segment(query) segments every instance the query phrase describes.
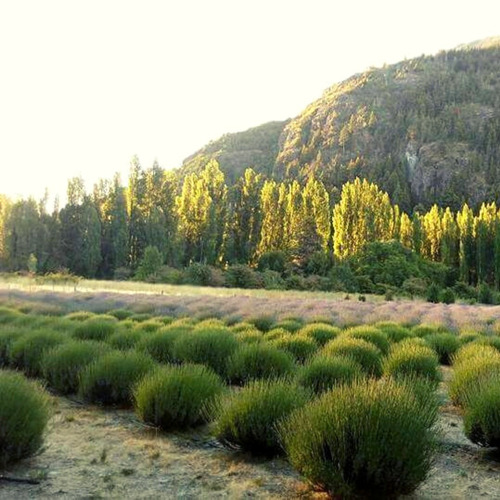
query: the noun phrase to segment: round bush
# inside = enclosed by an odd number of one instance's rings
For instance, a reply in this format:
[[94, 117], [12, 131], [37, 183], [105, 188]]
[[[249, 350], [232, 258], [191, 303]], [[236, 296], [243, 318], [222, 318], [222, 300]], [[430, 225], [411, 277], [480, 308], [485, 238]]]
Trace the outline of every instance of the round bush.
[[414, 336], [421, 337], [425, 337], [432, 334], [438, 333], [442, 332], [440, 328], [432, 325], [421, 324], [413, 327], [411, 331]]
[[462, 362], [454, 366], [454, 374], [449, 386], [449, 394], [452, 401], [459, 406], [467, 406], [467, 401], [480, 392], [483, 386], [491, 381], [500, 381], [500, 358], [492, 357], [481, 357], [470, 357], [466, 362]]
[[88, 311], [76, 311], [66, 315], [65, 318], [70, 320], [73, 321], [84, 321], [94, 317], [96, 315], [92, 312]]
[[407, 328], [397, 323], [387, 321], [389, 322], [380, 322], [375, 324], [374, 326], [386, 334], [387, 337], [390, 342], [395, 343], [413, 337], [412, 332]]
[[41, 361], [45, 352], [58, 345], [68, 341], [68, 337], [61, 333], [48, 330], [35, 330], [25, 334], [11, 344], [9, 352], [9, 362], [10, 366], [23, 370], [27, 375], [35, 377], [41, 375]]
[[194, 326], [194, 329], [197, 330], [215, 328], [223, 328], [223, 329], [227, 327], [224, 321], [220, 319], [216, 318], [209, 318], [202, 321], [201, 321]]
[[130, 315], [128, 319], [129, 319], [136, 322], [143, 322], [152, 319], [152, 314], [148, 313], [136, 313], [131, 315]]
[[228, 362], [227, 372], [229, 381], [234, 384], [243, 384], [255, 379], [267, 379], [283, 377], [291, 373], [295, 367], [293, 359], [291, 355], [278, 349], [274, 346], [263, 343], [253, 343], [255, 344], [243, 345], [232, 355]]
[[5, 307], [0, 306], [0, 325], [4, 325], [15, 321], [18, 320], [24, 316], [24, 314], [19, 311]]
[[438, 414], [437, 404], [432, 397], [427, 405], [419, 402], [408, 388], [391, 380], [376, 381], [372, 380], [356, 382], [353, 386], [340, 386], [293, 413], [279, 428], [291, 464], [312, 483], [333, 495], [344, 498], [385, 498], [410, 493], [426, 478], [433, 460], [435, 448], [435, 434], [432, 429]]
[[262, 332], [252, 327], [251, 329], [239, 331], [235, 333], [236, 337], [240, 343], [250, 344], [255, 343], [261, 343], [264, 339]]
[[213, 329], [200, 330], [188, 332], [177, 338], [174, 344], [173, 349], [174, 357], [182, 361], [198, 364], [203, 364], [211, 368], [220, 375], [225, 376], [227, 362], [230, 356], [235, 352], [239, 345], [237, 340], [233, 333], [226, 328], [220, 329], [213, 328]]
[[374, 327], [368, 326], [359, 326], [357, 327], [353, 327], [346, 330], [343, 335], [350, 337], [359, 339], [364, 340], [372, 344], [379, 349], [382, 354], [385, 354], [389, 351], [390, 345], [386, 335], [380, 330]]
[[500, 352], [500, 337], [498, 336], [486, 336], [486, 335], [479, 338], [476, 342], [479, 344], [486, 345], [490, 346], [494, 348], [499, 352]]
[[383, 363], [383, 371], [385, 375], [391, 376], [396, 378], [407, 377], [422, 377], [436, 384], [441, 380], [438, 358], [434, 351], [428, 347], [408, 342], [402, 342], [393, 346], [388, 356]]
[[238, 322], [231, 326], [230, 329], [236, 333], [244, 331], [251, 329], [256, 329], [254, 325], [248, 322]]
[[177, 361], [177, 360], [174, 354], [174, 342], [181, 336], [186, 334], [191, 330], [181, 327], [167, 327], [159, 331], [143, 337], [137, 345], [136, 347], [138, 351], [142, 351], [150, 355], [155, 361], [162, 363], [172, 363]]
[[165, 324], [160, 321], [153, 319], [142, 322], [140, 322], [134, 329], [139, 332], [144, 333], [149, 333], [154, 332], [165, 326]]
[[106, 341], [110, 346], [116, 349], [123, 350], [133, 349], [141, 339], [145, 335], [141, 332], [136, 330], [120, 329], [108, 337]]
[[486, 345], [474, 342], [463, 345], [452, 357], [452, 362], [455, 369], [460, 368], [458, 367], [464, 363], [468, 363], [470, 360], [478, 358], [495, 358], [500, 360], [500, 353], [493, 347], [489, 345]]
[[224, 390], [225, 386], [219, 376], [210, 369], [201, 365], [165, 366], [156, 370], [142, 379], [134, 390], [135, 408], [138, 415], [142, 420], [165, 430], [187, 428], [206, 422], [206, 412], [204, 411], [209, 403]]
[[310, 399], [310, 393], [306, 390], [286, 381], [280, 380], [274, 381], [261, 380], [252, 382], [239, 391], [218, 399], [212, 408], [212, 414], [214, 421], [214, 434], [220, 442], [231, 447], [237, 447], [259, 455], [272, 455], [280, 453], [282, 449], [276, 427], [279, 422], [294, 410], [304, 405]]
[[437, 333], [425, 336], [425, 340], [430, 347], [435, 351], [439, 358], [439, 362], [448, 366], [451, 362], [451, 358], [460, 347], [460, 342], [457, 336], [450, 333]]
[[110, 347], [100, 342], [92, 341], [70, 341], [45, 352], [41, 361], [41, 371], [43, 376], [50, 386], [62, 394], [76, 393], [78, 389], [79, 377], [83, 369], [104, 354], [110, 351]]
[[319, 346], [323, 346], [329, 341], [337, 337], [341, 332], [340, 328], [324, 323], [312, 323], [303, 327], [299, 332], [300, 335], [313, 339]]
[[271, 343], [279, 349], [287, 352], [292, 355], [297, 362], [302, 364], [313, 355], [317, 352], [318, 347], [315, 341], [311, 339], [297, 335], [294, 336], [278, 338]]
[[104, 341], [116, 331], [116, 323], [112, 321], [105, 319], [104, 320], [97, 316], [95, 317], [84, 321], [79, 325], [77, 327], [72, 334], [74, 338], [81, 340], [87, 340]]
[[120, 321], [124, 320], [128, 318], [133, 315], [133, 312], [129, 310], [125, 309], [115, 309], [110, 311], [107, 313]]
[[475, 332], [464, 332], [459, 335], [458, 339], [461, 345], [464, 345], [475, 341], [481, 338], [482, 334]]
[[316, 394], [320, 394], [329, 390], [338, 385], [345, 384], [349, 384], [363, 377], [364, 374], [360, 365], [351, 359], [346, 357], [327, 357], [319, 356], [314, 358], [298, 370], [296, 380], [299, 385], [311, 390]]
[[17, 340], [22, 337], [23, 333], [21, 329], [14, 327], [9, 327], [3, 326], [0, 331], [0, 368], [8, 366], [10, 359], [9, 355], [12, 344]]
[[274, 328], [263, 334], [264, 335], [264, 339], [268, 341], [272, 341], [283, 338], [288, 338], [292, 337], [292, 335], [289, 331], [282, 328]]
[[296, 319], [284, 319], [277, 322], [274, 326], [273, 324], [273, 328], [282, 328], [290, 332], [290, 333], [294, 333], [300, 330], [303, 326], [303, 321]]
[[263, 332], [268, 332], [272, 328], [276, 321], [274, 317], [266, 315], [258, 316], [246, 319], [248, 322], [252, 324], [258, 329]]
[[43, 441], [43, 436], [50, 414], [50, 401], [48, 396], [39, 384], [28, 380], [21, 374], [0, 370], [0, 469], [9, 463], [31, 455], [39, 449]]
[[82, 397], [90, 402], [112, 405], [131, 406], [132, 402], [132, 394], [133, 386], [145, 375], [156, 366], [152, 358], [144, 354], [131, 351], [114, 351], [104, 355], [83, 370], [80, 377], [79, 391]]
[[464, 419], [464, 427], [465, 433], [471, 441], [482, 446], [500, 448], [500, 375], [498, 377], [482, 387], [477, 394], [473, 395], [467, 403]]
[[341, 336], [326, 344], [321, 352], [327, 356], [344, 356], [349, 357], [361, 365], [362, 369], [369, 375], [378, 376], [382, 374], [381, 352], [374, 345], [364, 340], [346, 336]]

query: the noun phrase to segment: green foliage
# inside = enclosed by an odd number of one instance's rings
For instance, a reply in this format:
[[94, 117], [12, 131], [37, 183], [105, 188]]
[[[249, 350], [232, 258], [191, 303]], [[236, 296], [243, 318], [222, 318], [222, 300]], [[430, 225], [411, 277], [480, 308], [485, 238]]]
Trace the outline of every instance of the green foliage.
[[282, 274], [286, 271], [287, 259], [285, 252], [278, 250], [263, 253], [258, 260], [258, 269], [262, 272], [268, 270], [276, 272]]
[[291, 464], [312, 483], [333, 495], [339, 495], [345, 498], [365, 498], [374, 496], [387, 498], [410, 493], [426, 478], [432, 464], [435, 448], [435, 435], [432, 429], [439, 413], [434, 399], [430, 398], [424, 403], [416, 399], [409, 388], [389, 380], [379, 381], [369, 380], [356, 383], [352, 386], [340, 386], [293, 413], [279, 428]]
[[301, 364], [305, 363], [307, 359], [308, 359], [316, 353], [318, 346], [316, 342], [312, 339], [298, 335], [292, 336], [285, 336], [277, 339], [272, 342], [274, 346], [291, 354], [296, 361]]
[[298, 331], [302, 328], [303, 324], [303, 321], [298, 319], [284, 319], [279, 321], [273, 325], [273, 328], [282, 328], [292, 333], [294, 333]]
[[296, 382], [301, 386], [311, 390], [316, 394], [320, 394], [329, 390], [338, 385], [345, 384], [350, 384], [364, 376], [363, 370], [358, 363], [347, 357], [330, 357], [318, 356], [313, 358], [306, 364], [298, 369], [296, 378]]
[[250, 324], [252, 324], [262, 332], [268, 332], [272, 328], [276, 321], [275, 317], [267, 315], [257, 315], [259, 316], [254, 316], [247, 319]]
[[0, 371], [0, 420], [0, 468], [4, 468], [9, 463], [30, 456], [40, 448], [43, 442], [43, 435], [50, 416], [50, 402], [49, 397], [38, 383], [29, 381], [20, 374], [6, 371]]
[[139, 323], [135, 328], [136, 331], [143, 333], [149, 333], [154, 332], [161, 328], [165, 326], [166, 325], [162, 322], [156, 319], [151, 319]]
[[10, 323], [11, 323], [23, 317], [23, 314], [19, 311], [5, 307], [0, 306], [0, 325], [4, 325]]
[[156, 274], [160, 269], [163, 263], [163, 257], [159, 249], [155, 246], [146, 246], [143, 257], [140, 262], [136, 274], [136, 278], [140, 280], [144, 280], [151, 276]]
[[181, 361], [206, 365], [220, 375], [225, 376], [228, 360], [238, 347], [238, 341], [232, 332], [227, 328], [210, 328], [208, 329], [188, 332], [180, 336], [175, 340], [173, 348], [174, 356]]
[[409, 329], [397, 323], [393, 322], [385, 321], [387, 322], [379, 322], [372, 325], [385, 333], [389, 341], [392, 343], [400, 342], [404, 340], [413, 336]]
[[187, 334], [191, 330], [187, 328], [171, 326], [151, 334], [143, 336], [137, 346], [137, 350], [145, 352], [158, 362], [163, 363], [171, 363], [176, 361], [176, 358], [174, 354], [174, 346], [175, 342], [179, 337]]
[[377, 328], [372, 326], [363, 326], [348, 328], [342, 335], [350, 337], [364, 340], [372, 344], [379, 349], [382, 354], [386, 354], [389, 350], [390, 344], [385, 333]]
[[133, 315], [133, 311], [126, 309], [115, 309], [110, 311], [109, 310], [108, 314], [115, 317], [116, 318], [120, 321], [122, 321], [128, 318]]
[[134, 385], [144, 376], [155, 368], [155, 363], [148, 355], [131, 351], [114, 351], [102, 356], [83, 370], [81, 374], [79, 388], [80, 395], [88, 401], [108, 405], [130, 406], [132, 402], [132, 393]]
[[48, 330], [35, 330], [27, 332], [12, 343], [9, 350], [9, 365], [16, 368], [24, 371], [28, 376], [39, 376], [41, 373], [41, 362], [45, 352], [54, 347], [67, 341], [67, 337], [63, 333], [52, 331]]
[[409, 377], [421, 377], [427, 379], [429, 382], [437, 384], [441, 379], [437, 355], [428, 347], [409, 342], [402, 342], [393, 346], [389, 354], [383, 363], [383, 374], [397, 379]]
[[144, 422], [159, 427], [164, 430], [181, 429], [202, 424], [206, 419], [205, 407], [224, 391], [224, 385], [221, 379], [211, 370], [204, 366], [196, 365], [162, 367], [147, 375], [139, 382], [134, 391], [135, 409], [137, 414]]
[[45, 352], [41, 361], [41, 371], [44, 378], [50, 386], [62, 394], [77, 393], [80, 374], [84, 368], [104, 354], [110, 351], [109, 346], [100, 342], [90, 341], [70, 341], [55, 347]]
[[280, 380], [276, 381], [260, 380], [250, 383], [239, 391], [220, 398], [212, 409], [212, 417], [214, 421], [213, 431], [218, 440], [231, 447], [237, 447], [259, 455], [276, 455], [282, 451], [279, 438], [276, 429], [277, 424], [294, 410], [304, 405], [310, 397], [309, 392], [288, 381]]
[[471, 441], [482, 446], [493, 447], [500, 448], [500, 375], [496, 379], [492, 379], [467, 401], [467, 406], [464, 417], [464, 427], [465, 433]]
[[465, 363], [469, 363], [469, 360], [476, 358], [485, 358], [500, 359], [500, 353], [494, 347], [476, 342], [473, 342], [464, 344], [452, 357], [452, 361], [454, 368], [456, 368]]
[[440, 300], [440, 293], [441, 293], [440, 289], [438, 285], [434, 283], [432, 283], [428, 288], [426, 298], [428, 303], [429, 302], [434, 303], [438, 303]]
[[136, 330], [124, 329], [119, 329], [109, 336], [106, 340], [107, 344], [108, 344], [115, 349], [124, 350], [133, 349], [141, 339], [143, 335], [140, 331]]
[[446, 304], [451, 304], [455, 302], [455, 294], [452, 288], [447, 288], [443, 290], [442, 290], [439, 295], [439, 301]]
[[492, 304], [493, 302], [493, 296], [492, 292], [490, 288], [487, 284], [483, 283], [479, 286], [477, 296], [478, 302], [485, 304]]
[[225, 274], [225, 278], [227, 286], [237, 288], [257, 288], [262, 287], [262, 277], [247, 265], [240, 264], [236, 264], [228, 267]]
[[227, 375], [232, 384], [245, 384], [254, 379], [273, 379], [287, 376], [292, 373], [295, 367], [293, 358], [290, 354], [266, 343], [255, 343], [247, 345], [242, 345], [232, 356], [228, 362]]
[[433, 334], [440, 333], [440, 328], [436, 326], [427, 324], [420, 324], [414, 326], [411, 331], [413, 335], [418, 337], [425, 338], [425, 337]]
[[72, 334], [75, 339], [84, 340], [104, 341], [116, 331], [116, 323], [112, 321], [98, 317], [95, 317], [84, 321], [79, 325], [77, 327]]
[[341, 332], [340, 328], [324, 323], [310, 323], [302, 328], [299, 332], [300, 335], [306, 337], [313, 339], [319, 346], [323, 346], [329, 341], [337, 337]]
[[0, 368], [6, 367], [10, 361], [10, 350], [13, 343], [23, 335], [25, 331], [19, 328], [2, 326], [0, 329]]
[[136, 313], [131, 315], [128, 319], [135, 322], [140, 323], [150, 320], [153, 316], [149, 313]]
[[451, 358], [456, 351], [460, 348], [460, 342], [457, 336], [450, 333], [436, 333], [425, 336], [425, 340], [430, 347], [435, 351], [439, 358], [439, 362], [442, 364], [449, 365], [451, 361]]
[[76, 311], [71, 313], [70, 313], [65, 316], [68, 319], [74, 321], [84, 321], [94, 317], [95, 315], [96, 314], [90, 311]]
[[344, 356], [349, 357], [358, 363], [367, 374], [374, 376], [380, 376], [382, 372], [381, 351], [372, 344], [364, 340], [346, 336], [341, 336], [326, 344], [321, 352], [326, 356]]

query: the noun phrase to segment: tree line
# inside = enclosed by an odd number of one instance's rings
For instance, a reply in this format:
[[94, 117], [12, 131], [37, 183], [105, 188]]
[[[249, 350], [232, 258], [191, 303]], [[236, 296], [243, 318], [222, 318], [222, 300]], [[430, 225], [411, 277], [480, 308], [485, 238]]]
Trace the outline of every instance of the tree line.
[[46, 198], [38, 202], [32, 198], [15, 201], [0, 196], [0, 264], [3, 271], [33, 271], [47, 273], [64, 269], [81, 276], [107, 278], [133, 275], [139, 269], [148, 248], [156, 252], [159, 265], [181, 269], [196, 263], [222, 268], [237, 264], [255, 267], [264, 261], [271, 262], [270, 256], [280, 254], [294, 273], [323, 275], [354, 256], [362, 255], [369, 243], [396, 241], [414, 254], [447, 267], [456, 278], [468, 285], [487, 283], [498, 289], [500, 282], [500, 212], [494, 202], [484, 203], [475, 211], [465, 203], [458, 212], [434, 205], [427, 211], [404, 212], [374, 184], [358, 178], [343, 185], [339, 200], [336, 204], [322, 182], [311, 176], [303, 185], [296, 181], [278, 182], [249, 169], [229, 188], [216, 160], [209, 161], [200, 173], [190, 173], [182, 178], [174, 171], [164, 171], [156, 162], [151, 168], [143, 169], [138, 160], [133, 158], [127, 185], [122, 185], [119, 176], [98, 182], [89, 194], [81, 178], [68, 181], [67, 203], [62, 209], [56, 205], [49, 214]]

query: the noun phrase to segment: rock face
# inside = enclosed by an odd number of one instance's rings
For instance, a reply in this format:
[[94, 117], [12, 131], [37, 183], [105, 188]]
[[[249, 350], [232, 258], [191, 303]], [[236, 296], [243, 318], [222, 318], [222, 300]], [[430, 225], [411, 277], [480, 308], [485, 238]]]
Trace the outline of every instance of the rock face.
[[500, 38], [492, 38], [433, 56], [422, 57], [358, 74], [330, 88], [298, 116], [288, 122], [275, 122], [237, 134], [230, 134], [210, 144], [184, 162], [183, 171], [195, 170], [211, 158], [217, 158], [231, 183], [249, 166], [279, 180], [297, 179], [303, 181], [312, 174], [320, 178], [331, 192], [333, 201], [342, 184], [358, 176], [376, 183], [390, 194], [393, 201], [410, 211], [417, 204], [427, 206], [436, 203], [457, 208], [464, 202], [474, 205], [486, 199], [499, 201], [500, 185]]

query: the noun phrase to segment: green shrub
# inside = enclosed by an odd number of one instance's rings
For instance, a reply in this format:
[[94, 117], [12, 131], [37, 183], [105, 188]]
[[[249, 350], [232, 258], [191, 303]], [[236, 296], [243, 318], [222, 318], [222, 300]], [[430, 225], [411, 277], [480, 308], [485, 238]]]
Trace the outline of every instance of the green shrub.
[[163, 256], [159, 250], [156, 246], [149, 245], [145, 248], [143, 256], [139, 263], [135, 277], [140, 280], [144, 280], [151, 276], [156, 274], [160, 269], [162, 265], [164, 260]]
[[181, 361], [199, 364], [203, 364], [211, 368], [220, 375], [225, 376], [228, 358], [235, 352], [239, 345], [238, 341], [232, 332], [226, 328], [212, 328], [210, 329], [187, 332], [183, 335], [178, 337], [175, 342], [173, 348], [174, 357]]
[[258, 288], [263, 285], [262, 278], [259, 273], [256, 272], [248, 266], [243, 264], [236, 264], [228, 267], [225, 273], [225, 281], [227, 286], [235, 288]]
[[242, 343], [250, 344], [262, 342], [264, 339], [263, 334], [258, 330], [252, 327], [251, 329], [240, 331], [235, 334], [239, 342]]
[[330, 357], [318, 356], [309, 361], [307, 364], [299, 368], [296, 379], [297, 383], [301, 386], [311, 390], [316, 394], [320, 394], [338, 385], [345, 384], [349, 384], [363, 377], [363, 371], [360, 365], [351, 359], [346, 357]]
[[274, 326], [273, 324], [273, 328], [281, 328], [286, 330], [291, 333], [294, 333], [300, 330], [303, 326], [303, 322], [299, 320], [295, 319], [284, 319], [277, 322]]
[[494, 357], [477, 357], [469, 357], [468, 362], [463, 362], [454, 365], [454, 374], [449, 386], [449, 394], [452, 401], [459, 406], [467, 406], [467, 402], [472, 397], [480, 392], [483, 386], [492, 381], [500, 382], [500, 358]]
[[141, 332], [134, 329], [133, 330], [127, 329], [120, 329], [107, 338], [106, 342], [112, 347], [116, 349], [123, 350], [133, 349], [143, 336]]
[[322, 353], [327, 356], [346, 356], [351, 358], [360, 364], [364, 372], [370, 375], [376, 376], [380, 376], [382, 373], [381, 352], [374, 345], [364, 340], [346, 336], [342, 336], [331, 341], [324, 346]]
[[259, 316], [255, 316], [247, 319], [248, 322], [252, 324], [258, 329], [263, 332], [268, 332], [272, 328], [276, 321], [273, 316], [265, 315], [261, 315]]
[[426, 297], [427, 302], [435, 303], [439, 303], [440, 289], [438, 285], [434, 283], [433, 283], [428, 287]]
[[88, 311], [76, 311], [66, 315], [65, 318], [70, 320], [73, 321], [84, 321], [94, 317], [96, 315], [92, 312]]
[[379, 322], [374, 324], [373, 326], [378, 329], [385, 333], [389, 341], [394, 343], [404, 340], [413, 336], [412, 332], [407, 328], [397, 323], [388, 321], [386, 322]]
[[278, 349], [274, 346], [262, 343], [255, 343], [257, 344], [242, 345], [232, 356], [228, 362], [227, 372], [229, 381], [234, 384], [243, 384], [255, 379], [267, 379], [283, 377], [291, 373], [295, 366], [291, 355]]
[[162, 363], [172, 363], [177, 361], [177, 360], [174, 354], [174, 343], [179, 337], [188, 333], [190, 329], [179, 327], [167, 327], [159, 331], [143, 337], [137, 345], [136, 347], [138, 351], [142, 351], [150, 355], [155, 361]]
[[483, 336], [477, 340], [476, 343], [484, 345], [488, 345], [494, 348], [499, 352], [500, 352], [500, 336]]
[[143, 421], [166, 430], [190, 427], [203, 423], [206, 418], [205, 406], [213, 401], [215, 397], [222, 393], [225, 387], [220, 377], [207, 367], [198, 365], [175, 366], [161, 367], [143, 378], [138, 384], [134, 391], [135, 407], [137, 414]]
[[451, 304], [455, 302], [455, 294], [452, 288], [446, 288], [439, 293], [439, 301], [446, 304]]
[[138, 323], [150, 320], [153, 317], [152, 314], [148, 313], [135, 313], [127, 318]]
[[249, 322], [239, 322], [234, 324], [229, 328], [233, 331], [237, 333], [238, 332], [245, 331], [249, 329], [257, 329], [254, 325]]
[[317, 352], [318, 346], [314, 340], [298, 335], [294, 336], [278, 338], [271, 343], [279, 349], [287, 352], [292, 355], [297, 362], [302, 364], [313, 355]]
[[421, 337], [425, 337], [436, 333], [440, 333], [440, 328], [436, 326], [424, 324], [419, 324], [421, 325], [415, 325], [412, 329], [411, 331], [414, 336]]
[[0, 325], [3, 325], [14, 322], [14, 321], [18, 320], [24, 316], [24, 314], [19, 311], [5, 307], [0, 306]]
[[410, 493], [426, 478], [433, 460], [435, 448], [435, 434], [432, 428], [437, 418], [438, 408], [434, 398], [430, 398], [428, 403], [419, 402], [408, 388], [391, 380], [376, 381], [370, 380], [356, 383], [352, 386], [340, 386], [293, 413], [280, 427], [280, 434], [292, 465], [312, 483], [333, 495], [344, 498], [390, 498]]
[[216, 318], [207, 318], [194, 325], [194, 330], [200, 330], [210, 328], [226, 328], [227, 326], [223, 320]]
[[374, 327], [370, 326], [363, 326], [348, 328], [342, 335], [350, 337], [364, 340], [372, 344], [379, 349], [382, 354], [385, 354], [389, 351], [390, 345], [386, 335], [380, 330]]
[[132, 351], [114, 351], [104, 355], [84, 369], [81, 374], [79, 388], [80, 395], [85, 399], [91, 402], [107, 405], [131, 406], [132, 402], [132, 391], [134, 386], [138, 381], [155, 367], [153, 359], [145, 354]]
[[477, 297], [478, 302], [485, 304], [492, 304], [493, 302], [493, 295], [491, 290], [487, 284], [483, 283], [479, 286], [478, 290]]
[[62, 394], [76, 393], [78, 389], [79, 378], [80, 374], [84, 368], [104, 354], [110, 351], [110, 347], [100, 342], [92, 341], [72, 341], [59, 345], [45, 352], [41, 361], [41, 371], [43, 376], [50, 386]]
[[59, 332], [47, 330], [34, 330], [26, 333], [11, 344], [9, 351], [9, 365], [18, 369], [22, 370], [29, 376], [39, 376], [41, 373], [41, 361], [45, 352], [59, 344], [68, 341], [68, 337]]
[[39, 449], [43, 441], [43, 436], [50, 414], [50, 401], [48, 396], [38, 383], [29, 381], [20, 374], [6, 371], [0, 371], [0, 469], [4, 468], [8, 463], [30, 456]]
[[150, 319], [152, 320], [147, 320], [136, 325], [134, 329], [139, 332], [148, 333], [154, 332], [165, 326], [164, 323], [154, 319]]
[[471, 441], [482, 446], [493, 447], [500, 448], [500, 376], [484, 386], [468, 400], [464, 418], [464, 427], [465, 433]]
[[476, 342], [472, 342], [464, 345], [452, 356], [452, 361], [454, 368], [457, 368], [464, 363], [469, 363], [469, 361], [478, 358], [495, 358], [500, 360], [500, 354], [494, 347], [487, 345], [481, 344]]
[[481, 338], [483, 336], [479, 333], [473, 332], [464, 332], [459, 335], [458, 339], [461, 345], [464, 345], [475, 341]]
[[129, 310], [125, 309], [115, 309], [108, 312], [109, 315], [113, 316], [120, 321], [122, 321], [129, 318], [129, 317], [133, 315], [133, 312]]
[[77, 327], [72, 334], [74, 338], [81, 340], [87, 340], [104, 341], [116, 331], [116, 323], [108, 320], [96, 317], [91, 319], [84, 321], [79, 325]]
[[384, 361], [383, 366], [383, 370], [384, 374], [399, 379], [403, 377], [422, 377], [436, 384], [440, 381], [441, 377], [439, 367], [438, 358], [434, 351], [427, 347], [408, 342], [402, 342], [393, 346], [388, 356]]
[[212, 408], [212, 417], [214, 421], [214, 433], [218, 440], [226, 445], [243, 449], [259, 455], [274, 455], [281, 452], [281, 446], [276, 427], [279, 422], [294, 410], [304, 405], [311, 396], [308, 391], [282, 379], [277, 381], [259, 380], [250, 383], [239, 391], [219, 398]]
[[18, 328], [14, 327], [9, 327], [3, 326], [0, 330], [0, 368], [8, 366], [10, 362], [10, 357], [9, 355], [12, 344], [24, 334], [24, 331]]
[[448, 366], [451, 362], [451, 358], [456, 351], [460, 348], [460, 342], [457, 336], [450, 333], [436, 333], [425, 336], [425, 340], [430, 347], [435, 351], [439, 358], [439, 362]]
[[302, 328], [299, 332], [300, 335], [313, 339], [319, 346], [323, 346], [329, 341], [337, 337], [341, 332], [340, 328], [324, 323], [310, 323]]
[[284, 338], [288, 338], [292, 336], [291, 333], [283, 328], [274, 328], [264, 333], [264, 339], [268, 341], [272, 341]]

